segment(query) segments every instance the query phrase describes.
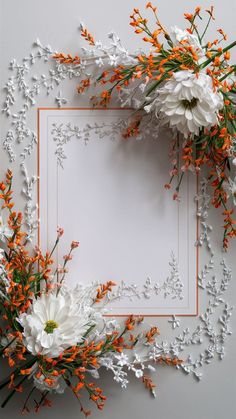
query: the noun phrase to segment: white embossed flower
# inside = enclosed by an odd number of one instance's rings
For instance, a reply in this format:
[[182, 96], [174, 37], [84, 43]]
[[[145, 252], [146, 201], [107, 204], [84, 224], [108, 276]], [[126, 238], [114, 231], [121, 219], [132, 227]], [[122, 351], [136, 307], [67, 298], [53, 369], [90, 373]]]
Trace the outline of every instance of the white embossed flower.
[[82, 341], [83, 336], [91, 325], [92, 321], [89, 314], [83, 310], [77, 299], [74, 298], [73, 292], [69, 292], [67, 289], [57, 295], [55, 292], [47, 294], [43, 294], [38, 298], [34, 300], [27, 313], [22, 313], [18, 320], [23, 328], [24, 343], [27, 348], [33, 355], [40, 354], [53, 358], [59, 356], [63, 351], [71, 346], [75, 345]]
[[190, 33], [186, 30], [182, 30], [182, 29], [176, 26], [172, 26], [174, 27], [171, 27], [170, 36], [174, 46], [187, 44], [188, 45], [192, 47], [193, 49], [197, 54], [199, 58], [203, 57], [205, 55], [200, 43], [196, 35]]
[[223, 98], [220, 92], [214, 91], [211, 77], [203, 72], [196, 74], [189, 70], [184, 70], [175, 73], [161, 88], [157, 90], [157, 94], [154, 100], [151, 99], [149, 104], [145, 106], [146, 112], [154, 111], [157, 117], [162, 117], [162, 124], [168, 124], [171, 128], [175, 128], [187, 138], [191, 134], [199, 135], [200, 130], [204, 127], [210, 128], [218, 123], [218, 112], [223, 106]]

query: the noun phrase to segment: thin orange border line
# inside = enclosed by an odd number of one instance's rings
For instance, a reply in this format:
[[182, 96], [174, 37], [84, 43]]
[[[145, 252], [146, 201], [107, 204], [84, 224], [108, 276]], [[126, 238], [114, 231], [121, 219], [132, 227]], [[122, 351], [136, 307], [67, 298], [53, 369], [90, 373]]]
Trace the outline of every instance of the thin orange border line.
[[37, 111], [37, 206], [38, 226], [38, 237], [37, 241], [38, 243], [38, 247], [40, 247], [40, 243], [41, 239], [40, 234], [40, 108], [38, 108]]
[[[55, 110], [59, 111], [64, 110], [104, 110], [102, 111], [111, 110], [131, 110], [131, 108], [109, 107], [111, 108], [95, 107], [94, 108], [88, 107], [65, 107], [61, 108], [53, 107], [38, 107], [37, 110], [37, 188], [38, 222], [38, 245], [40, 248], [40, 152], [39, 154], [40, 146], [40, 111], [47, 110]], [[176, 317], [197, 317], [199, 314], [199, 290], [198, 286], [199, 264], [199, 246], [196, 246], [196, 308], [196, 314], [177, 314]], [[137, 314], [134, 316], [151, 317], [171, 317], [172, 314]], [[129, 316], [129, 314], [108, 314], [103, 317], [125, 317]], [[196, 215], [196, 239], [198, 242], [199, 236], [199, 220]], [[196, 178], [196, 187], [197, 195], [199, 192], [199, 176], [197, 173]], [[196, 208], [198, 213], [199, 204], [197, 200]]]

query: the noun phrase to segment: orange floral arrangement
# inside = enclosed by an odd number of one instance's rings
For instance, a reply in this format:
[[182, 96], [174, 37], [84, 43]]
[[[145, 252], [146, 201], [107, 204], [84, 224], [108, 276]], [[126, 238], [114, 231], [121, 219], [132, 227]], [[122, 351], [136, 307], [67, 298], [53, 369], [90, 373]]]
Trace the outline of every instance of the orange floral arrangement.
[[82, 94], [90, 88], [97, 87], [100, 92], [91, 98], [94, 105], [107, 106], [113, 95], [117, 96], [121, 102], [121, 106], [129, 106], [135, 109], [133, 115], [122, 135], [127, 139], [133, 136], [146, 137], [145, 128], [151, 120], [154, 125], [167, 125], [173, 131], [173, 140], [170, 145], [171, 166], [169, 182], [165, 185], [166, 189], [174, 188], [173, 198], [178, 201], [181, 183], [185, 173], [191, 171], [197, 174], [206, 166], [208, 179], [213, 189], [212, 204], [216, 208], [221, 207], [224, 219], [223, 247], [227, 249], [230, 238], [236, 237], [236, 222], [234, 218], [234, 207], [236, 203], [236, 177], [233, 171], [236, 164], [236, 77], [236, 65], [231, 64], [230, 50], [236, 45], [236, 41], [226, 46], [221, 45], [228, 39], [223, 29], [218, 29], [218, 38], [209, 41], [205, 39], [210, 22], [215, 21], [213, 6], [206, 10], [207, 19], [204, 26], [200, 7], [196, 7], [193, 13], [185, 13], [184, 17], [188, 26], [183, 30], [174, 25], [169, 32], [162, 24], [157, 13], [157, 9], [149, 1], [146, 6], [154, 14], [155, 26], [151, 28], [148, 21], [136, 7], [133, 11], [130, 24], [134, 29], [135, 33], [142, 36], [143, 42], [150, 47], [149, 51], [131, 55], [122, 47], [118, 38], [111, 34], [113, 49], [102, 47], [100, 42], [96, 42], [93, 37], [82, 24], [81, 33], [90, 46], [83, 56], [74, 57], [61, 53], [55, 54], [54, 58], [64, 65], [71, 64], [85, 67], [89, 62], [97, 67], [105, 67], [98, 76], [93, 74], [81, 80], [78, 86], [78, 93]]
[[[8, 388], [8, 394], [1, 404], [4, 408], [16, 393], [25, 391], [26, 383], [31, 379], [32, 387], [27, 395], [21, 413], [30, 412], [31, 400], [35, 402], [34, 411], [38, 412], [42, 406], [52, 406], [48, 396], [52, 393], [63, 393], [67, 388], [71, 390], [80, 404], [81, 410], [87, 418], [91, 411], [84, 408], [81, 400], [86, 392], [90, 400], [95, 403], [98, 409], [103, 409], [106, 398], [102, 390], [96, 383], [104, 368], [112, 371], [115, 380], [124, 388], [128, 385], [128, 371], [133, 372], [153, 395], [155, 386], [149, 375], [150, 364], [164, 363], [168, 365], [178, 366], [182, 361], [172, 356], [161, 356], [153, 351], [156, 337], [159, 333], [158, 327], [153, 327], [147, 332], [134, 332], [143, 319], [130, 315], [121, 326], [115, 319], [103, 316], [105, 307], [111, 299], [115, 283], [110, 281], [102, 285], [94, 283], [86, 286], [79, 284], [72, 290], [66, 286], [67, 263], [71, 260], [73, 251], [79, 246], [78, 242], [73, 241], [61, 267], [55, 266], [52, 256], [63, 234], [63, 230], [58, 228], [56, 241], [52, 251], [43, 255], [39, 248], [27, 249], [26, 236], [22, 228], [23, 219], [21, 213], [16, 213], [12, 199], [12, 172], [8, 171], [4, 182], [0, 183], [1, 212], [9, 212], [6, 224], [1, 214], [0, 225], [0, 240], [2, 245], [0, 249], [0, 313], [2, 321], [0, 332], [0, 356], [8, 362], [10, 370], [9, 375], [0, 381], [0, 390]], [[138, 354], [141, 347], [142, 355]], [[143, 356], [144, 348], [146, 352]]]

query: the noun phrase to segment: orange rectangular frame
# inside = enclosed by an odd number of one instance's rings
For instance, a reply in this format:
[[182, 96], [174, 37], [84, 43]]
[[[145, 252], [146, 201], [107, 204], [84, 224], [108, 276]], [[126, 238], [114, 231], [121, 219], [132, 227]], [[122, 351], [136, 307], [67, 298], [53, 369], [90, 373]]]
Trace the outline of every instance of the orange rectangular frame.
[[[100, 110], [122, 110], [126, 109], [128, 110], [131, 108], [123, 108], [117, 107], [107, 108], [97, 107], [93, 108], [85, 107], [65, 107], [61, 108], [53, 107], [38, 107], [37, 110], [37, 140], [38, 138], [37, 147], [37, 192], [38, 214], [38, 221], [39, 219], [38, 228], [38, 246], [40, 246], [40, 151], [39, 153], [40, 147], [40, 111], [49, 110], [55, 110], [59, 111], [68, 110], [93, 110], [91, 109]], [[199, 248], [200, 247], [196, 246], [196, 314], [178, 314], [178, 317], [195, 317], [199, 315], [199, 293], [198, 286], [199, 264]], [[140, 312], [139, 316], [148, 317], [170, 317], [173, 315], [163, 314], [156, 315], [152, 314], [141, 314]], [[199, 221], [196, 215], [196, 240], [200, 239], [199, 238]], [[105, 315], [105, 317], [126, 317], [129, 315], [121, 314], [116, 314], [118, 315], [112, 314], [114, 315]], [[196, 191], [198, 195], [199, 189], [199, 176], [197, 173], [196, 178]], [[196, 205], [197, 213], [198, 211], [198, 200]]]

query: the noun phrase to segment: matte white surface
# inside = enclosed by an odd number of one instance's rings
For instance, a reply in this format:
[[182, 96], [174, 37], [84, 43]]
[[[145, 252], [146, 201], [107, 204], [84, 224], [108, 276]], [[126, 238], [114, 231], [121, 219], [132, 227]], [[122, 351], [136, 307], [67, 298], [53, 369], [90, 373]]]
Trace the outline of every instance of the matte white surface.
[[[144, 8], [146, 1], [142, 0], [132, 1], [95, 0], [90, 2], [78, 0], [43, 0], [39, 1], [27, 0], [0, 0], [1, 64], [1, 82], [5, 82], [9, 75], [7, 68], [9, 61], [14, 57], [21, 59], [25, 55], [27, 55], [32, 41], [39, 37], [43, 44], [50, 44], [59, 51], [77, 53], [78, 46], [82, 44], [77, 28], [80, 20], [84, 21], [96, 38], [105, 41], [106, 33], [113, 29], [118, 33], [128, 47], [133, 50], [139, 46], [140, 37], [134, 35], [132, 29], [129, 25], [129, 16], [133, 7]], [[235, 354], [236, 334], [227, 342], [226, 357], [221, 363], [217, 360], [205, 369], [205, 374], [201, 383], [194, 382], [193, 379], [169, 368], [160, 368], [155, 378], [158, 384], [158, 395], [156, 400], [152, 400], [139, 383], [135, 382], [130, 385], [127, 391], [121, 391], [118, 385], [112, 382], [112, 376], [105, 376], [103, 383], [104, 390], [108, 397], [107, 403], [103, 414], [93, 409], [93, 418], [116, 419], [120, 418], [129, 419], [157, 418], [164, 419], [234, 419], [236, 415], [236, 403], [235, 399], [236, 385], [236, 373]], [[213, 2], [201, 0], [197, 2], [190, 2], [186, 0], [159, 0], [157, 4], [160, 15], [167, 28], [175, 24], [183, 26], [182, 14], [188, 12], [198, 5], [209, 7]], [[37, 417], [48, 419], [52, 417], [63, 419], [67, 417], [71, 419], [82, 417], [79, 411], [79, 405], [70, 393], [63, 396], [55, 397], [54, 408], [50, 410], [45, 408]], [[215, 0], [217, 22], [216, 27], [224, 27], [229, 36], [229, 42], [235, 39], [236, 0]], [[21, 396], [17, 397], [14, 402], [5, 410], [0, 412], [0, 419], [21, 418], [18, 408]], [[74, 106], [89, 105], [85, 98], [80, 102], [75, 92], [76, 81], [72, 81], [68, 86], [68, 95], [73, 95]], [[235, 274], [229, 290], [228, 300], [231, 304], [235, 304], [236, 294], [236, 279]], [[161, 331], [163, 340], [170, 336], [172, 332], [161, 319], [156, 319]], [[236, 242], [226, 258], [232, 268], [236, 270], [235, 254]], [[214, 234], [214, 245], [219, 247], [222, 232], [221, 228], [216, 228]], [[40, 106], [55, 106], [54, 100], [40, 98]], [[1, 176], [8, 164], [5, 154], [1, 155]], [[221, 225], [222, 221], [220, 215], [212, 211], [214, 215], [214, 225]], [[7, 127], [7, 123], [3, 117], [0, 128], [2, 137]], [[20, 195], [17, 202], [18, 207], [22, 209], [23, 201]], [[191, 325], [194, 320], [186, 319], [181, 324]], [[34, 110], [32, 114], [32, 125], [36, 122]], [[223, 254], [217, 249], [219, 263]], [[36, 159], [32, 164], [32, 172], [35, 172]], [[210, 33], [215, 39], [215, 33], [212, 28]], [[236, 62], [236, 54], [234, 50], [233, 57]], [[31, 414], [27, 417], [31, 419], [35, 415]], [[199, 303], [204, 304], [203, 297]], [[233, 320], [235, 330], [235, 313]], [[17, 168], [16, 177], [20, 173]]]
[[[39, 109], [39, 178], [40, 244], [45, 251], [53, 247], [57, 225], [64, 227], [65, 233], [58, 250], [58, 264], [68, 251], [68, 246], [72, 240], [79, 240], [81, 245], [78, 256], [74, 258], [70, 268], [69, 284], [74, 285], [78, 282], [87, 283], [95, 280], [104, 283], [109, 277], [119, 285], [123, 281], [129, 285], [136, 284], [138, 296], [132, 299], [124, 298], [111, 304], [112, 314], [123, 315], [131, 314], [144, 315], [197, 315], [197, 249], [195, 245], [197, 233], [196, 203], [194, 199], [196, 192], [196, 179], [192, 176], [186, 177], [182, 185], [181, 202], [172, 201], [172, 192], [167, 193], [164, 187], [166, 180], [166, 160], [169, 148], [164, 133], [156, 140], [139, 141], [132, 139], [125, 141], [119, 134], [113, 140], [108, 136], [101, 139], [95, 132], [91, 132], [87, 145], [75, 136], [62, 147], [66, 157], [61, 168], [57, 163], [56, 153], [57, 149], [55, 127], [61, 126], [65, 131], [67, 125], [75, 126], [82, 130], [88, 123], [90, 126], [115, 123], [121, 118], [127, 118], [131, 111], [117, 110], [95, 110]], [[157, 293], [153, 290], [148, 298], [143, 295], [147, 277], [160, 288], [171, 276], [173, 254], [178, 266], [179, 280], [183, 287], [181, 296], [171, 291], [166, 296], [164, 288]]]

